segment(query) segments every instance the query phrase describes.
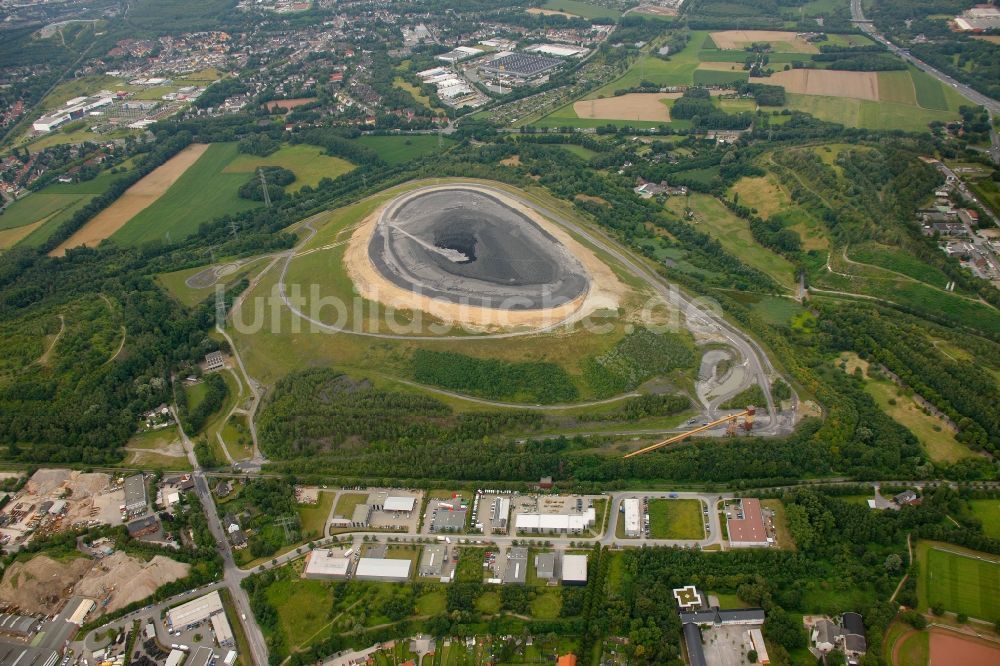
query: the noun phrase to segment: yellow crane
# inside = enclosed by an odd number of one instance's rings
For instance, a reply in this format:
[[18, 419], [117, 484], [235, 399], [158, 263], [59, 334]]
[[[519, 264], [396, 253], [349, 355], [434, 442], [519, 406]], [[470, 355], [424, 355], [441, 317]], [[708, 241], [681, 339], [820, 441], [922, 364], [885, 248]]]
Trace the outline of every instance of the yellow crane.
[[747, 431], [752, 429], [756, 408], [751, 405], [741, 412], [729, 415], [682, 433], [624, 455], [625, 459], [653, 451], [682, 441], [692, 436], [723, 424], [728, 424], [727, 434], [735, 436], [739, 417], [744, 417], [742, 427]]

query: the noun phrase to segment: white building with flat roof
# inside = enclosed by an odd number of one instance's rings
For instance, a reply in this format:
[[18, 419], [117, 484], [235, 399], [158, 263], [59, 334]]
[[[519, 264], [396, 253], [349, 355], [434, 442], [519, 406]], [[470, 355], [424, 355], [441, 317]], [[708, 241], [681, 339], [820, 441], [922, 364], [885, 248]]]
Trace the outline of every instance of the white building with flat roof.
[[220, 613], [213, 615], [210, 619], [215, 635], [215, 639], [220, 647], [229, 647], [235, 644], [234, 636], [228, 619], [224, 613]]
[[180, 650], [176, 649], [172, 649], [169, 654], [166, 661], [164, 666], [179, 666], [183, 661], [185, 657], [185, 653]]
[[358, 561], [355, 571], [354, 577], [358, 580], [394, 582], [402, 582], [409, 579], [412, 561], [408, 559], [387, 559], [362, 557]]
[[168, 611], [167, 617], [169, 625], [174, 628], [181, 628], [196, 624], [224, 610], [219, 591], [214, 591], [206, 595], [185, 603], [173, 608]]
[[341, 556], [335, 551], [328, 549], [315, 549], [307, 556], [304, 572], [305, 578], [316, 579], [344, 579], [349, 575], [350, 558]]
[[402, 512], [409, 513], [413, 511], [415, 504], [415, 497], [399, 496], [391, 496], [385, 499], [383, 506], [383, 511], [390, 512]]
[[630, 538], [638, 538], [641, 534], [641, 527], [642, 523], [640, 503], [639, 499], [635, 498], [628, 498], [623, 501], [624, 517], [624, 529], [625, 537]]
[[587, 556], [578, 554], [568, 554], [563, 557], [562, 568], [562, 581], [564, 585], [586, 585], [587, 581]]
[[580, 533], [592, 527], [596, 521], [596, 512], [592, 507], [579, 514], [572, 514], [558, 513], [554, 514], [538, 513], [527, 513], [517, 514], [515, 521], [515, 531], [534, 533]]

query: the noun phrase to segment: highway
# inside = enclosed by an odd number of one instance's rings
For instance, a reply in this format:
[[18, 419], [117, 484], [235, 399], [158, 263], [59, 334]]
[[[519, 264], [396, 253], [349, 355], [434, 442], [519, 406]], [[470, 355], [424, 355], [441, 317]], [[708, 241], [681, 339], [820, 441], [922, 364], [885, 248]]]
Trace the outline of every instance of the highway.
[[[976, 104], [985, 107], [991, 116], [1000, 113], [1000, 102], [977, 91], [969, 86], [915, 57], [906, 49], [898, 47], [878, 31], [872, 22], [865, 18], [861, 0], [851, 0], [851, 9], [852, 19], [867, 36], [887, 47], [891, 52], [945, 84], [950, 86]], [[994, 163], [1000, 164], [1000, 136], [994, 128], [991, 132], [991, 142], [990, 155]]]

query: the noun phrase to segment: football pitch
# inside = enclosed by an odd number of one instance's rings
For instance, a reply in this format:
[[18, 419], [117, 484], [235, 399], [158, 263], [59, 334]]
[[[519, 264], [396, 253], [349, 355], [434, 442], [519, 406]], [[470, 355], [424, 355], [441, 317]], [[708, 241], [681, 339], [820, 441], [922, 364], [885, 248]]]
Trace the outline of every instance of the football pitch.
[[926, 544], [922, 570], [926, 576], [922, 586], [924, 606], [931, 607], [938, 605], [949, 611], [992, 622], [1000, 619], [1000, 561], [990, 555], [945, 544]]

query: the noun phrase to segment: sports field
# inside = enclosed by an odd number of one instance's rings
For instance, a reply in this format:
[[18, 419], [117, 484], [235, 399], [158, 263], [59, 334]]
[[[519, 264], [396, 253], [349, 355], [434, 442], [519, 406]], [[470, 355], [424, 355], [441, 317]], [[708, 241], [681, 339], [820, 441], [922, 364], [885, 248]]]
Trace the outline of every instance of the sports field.
[[1000, 663], [1000, 645], [992, 641], [980, 639], [943, 628], [934, 627], [930, 631], [930, 638], [929, 659], [926, 663], [935, 666], [963, 666], [995, 664]]
[[965, 614], [970, 617], [992, 622], [1000, 617], [1000, 557], [943, 543], [921, 541], [918, 545], [917, 556], [920, 567], [920, 578], [918, 592], [921, 610], [939, 605], [948, 611]]
[[208, 144], [192, 144], [151, 172], [123, 193], [116, 201], [99, 213], [69, 238], [51, 252], [53, 256], [63, 256], [67, 249], [83, 245], [94, 246], [112, 235], [124, 226], [138, 214], [148, 208], [173, 186], [181, 177], [208, 149]]

